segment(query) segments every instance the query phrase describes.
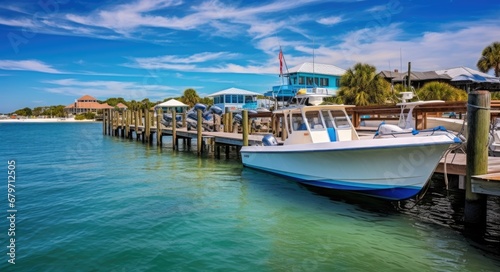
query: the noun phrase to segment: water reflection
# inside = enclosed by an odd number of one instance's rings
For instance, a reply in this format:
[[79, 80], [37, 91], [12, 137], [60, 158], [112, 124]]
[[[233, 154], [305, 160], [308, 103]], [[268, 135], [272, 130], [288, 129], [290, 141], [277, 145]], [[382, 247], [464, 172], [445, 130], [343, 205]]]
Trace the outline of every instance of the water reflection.
[[[345, 209], [358, 212], [357, 217], [366, 217], [370, 220], [378, 220], [375, 218], [392, 218], [402, 214], [426, 230], [436, 231], [437, 227], [460, 234], [469, 245], [480, 250], [491, 258], [500, 261], [500, 198], [488, 196], [487, 204], [488, 214], [485, 229], [465, 227], [463, 219], [465, 200], [465, 192], [460, 189], [447, 189], [442, 175], [434, 175], [430, 181], [429, 188], [425, 195], [417, 201], [413, 199], [396, 202], [391, 202], [361, 195], [332, 190], [321, 189], [310, 186], [301, 185], [283, 178], [270, 175], [251, 169], [244, 168], [242, 175], [267, 190], [282, 190], [284, 186], [289, 190], [294, 190], [294, 194], [281, 194], [277, 197], [286, 198], [293, 198], [289, 201], [300, 199], [300, 195], [308, 192], [316, 197], [329, 199], [331, 209], [338, 209], [338, 204], [346, 204], [350, 206]], [[258, 183], [255, 179], [259, 179]]]

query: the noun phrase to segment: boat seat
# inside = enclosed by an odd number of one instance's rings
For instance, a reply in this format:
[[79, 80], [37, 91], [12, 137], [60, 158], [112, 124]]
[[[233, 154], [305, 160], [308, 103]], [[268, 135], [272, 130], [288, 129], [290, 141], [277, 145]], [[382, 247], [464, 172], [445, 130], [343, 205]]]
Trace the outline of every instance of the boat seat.
[[337, 141], [336, 132], [335, 133], [335, 129], [336, 128], [331, 127], [327, 128], [327, 131], [331, 142], [333, 142]]
[[298, 130], [307, 130], [306, 124], [304, 123], [303, 123], [299, 126]]

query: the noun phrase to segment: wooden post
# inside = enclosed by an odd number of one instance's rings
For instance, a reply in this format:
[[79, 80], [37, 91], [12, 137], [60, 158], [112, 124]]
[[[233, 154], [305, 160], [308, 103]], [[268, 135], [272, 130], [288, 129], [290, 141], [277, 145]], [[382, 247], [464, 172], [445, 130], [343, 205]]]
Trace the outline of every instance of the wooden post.
[[488, 170], [488, 141], [490, 122], [490, 93], [487, 91], [473, 91], [468, 94], [467, 116], [468, 134], [466, 164], [466, 173], [465, 188], [466, 192], [465, 201], [464, 220], [466, 224], [481, 225], [486, 225], [486, 196], [481, 194], [472, 193], [471, 177], [475, 175], [487, 174]]
[[172, 146], [173, 150], [177, 150], [178, 149], [177, 144], [176, 125], [177, 123], [176, 118], [176, 113], [175, 109], [172, 109], [171, 113], [172, 115]]
[[186, 116], [187, 114], [185, 109], [183, 109], [182, 116], [182, 126], [184, 129], [187, 125], [186, 122], [187, 116]]
[[247, 110], [243, 110], [242, 113], [242, 124], [243, 142], [243, 146], [248, 146], [249, 142], [248, 137], [249, 132], [249, 128], [248, 123], [249, 123], [248, 116], [248, 112]]
[[117, 113], [113, 110], [111, 110], [112, 114], [112, 130], [111, 128], [112, 132], [112, 136], [116, 136], [117, 120]]
[[220, 132], [221, 120], [221, 116], [217, 115], [219, 114], [215, 114], [213, 115], [214, 125], [214, 131], [219, 132]]
[[150, 132], [151, 134], [150, 127], [150, 122], [149, 109], [144, 109], [144, 125], [145, 135], [143, 141], [144, 143], [144, 139], [147, 142], [149, 142]]
[[228, 112], [228, 131], [226, 131], [232, 133], [234, 131], [233, 126], [233, 114], [230, 112]]
[[125, 124], [126, 118], [125, 114], [127, 114], [123, 111], [122, 110], [121, 117], [121, 137], [124, 138], [125, 136]]
[[161, 119], [162, 121], [162, 116], [163, 116], [161, 107], [159, 107], [157, 111], [156, 126], [157, 145], [158, 146], [160, 147], [162, 144], [162, 134], [163, 136], [162, 128]]
[[113, 118], [112, 114], [113, 116], [113, 111], [110, 109], [108, 109], [108, 135], [110, 136], [114, 135], [112, 134], [113, 126]]
[[141, 132], [141, 137], [140, 139], [144, 140], [144, 132], [143, 115], [143, 111], [139, 109], [138, 111], [139, 117], [139, 126], [142, 127]]
[[198, 155], [201, 155], [202, 153], [202, 120], [203, 122], [202, 112], [199, 108], [197, 111], [197, 149]]
[[102, 115], [103, 115], [102, 124], [102, 131], [103, 135], [106, 135], [106, 120], [105, 122], [106, 118], [105, 120], [106, 117], [104, 109]]
[[129, 112], [128, 110], [124, 110], [123, 115], [124, 117], [125, 115], [125, 133], [124, 133], [126, 138], [129, 138], [130, 126], [130, 119]]
[[227, 132], [227, 113], [225, 113], [222, 115], [223, 131], [223, 132]]
[[134, 113], [135, 117], [135, 124], [134, 122], [135, 128], [134, 128], [136, 136], [136, 140], [139, 140], [140, 139], [139, 132], [139, 128], [138, 130], [139, 124], [139, 118], [140, 116], [139, 111], [135, 111]]

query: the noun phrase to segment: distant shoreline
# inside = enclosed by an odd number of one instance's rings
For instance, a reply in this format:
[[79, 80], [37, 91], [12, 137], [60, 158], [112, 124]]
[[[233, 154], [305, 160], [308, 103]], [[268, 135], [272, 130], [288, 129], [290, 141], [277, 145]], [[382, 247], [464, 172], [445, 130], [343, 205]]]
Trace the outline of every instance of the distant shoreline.
[[81, 122], [85, 123], [92, 122], [100, 122], [93, 119], [91, 120], [76, 120], [73, 118], [27, 118], [23, 119], [0, 119], [0, 123], [56, 123], [75, 122], [73, 123]]

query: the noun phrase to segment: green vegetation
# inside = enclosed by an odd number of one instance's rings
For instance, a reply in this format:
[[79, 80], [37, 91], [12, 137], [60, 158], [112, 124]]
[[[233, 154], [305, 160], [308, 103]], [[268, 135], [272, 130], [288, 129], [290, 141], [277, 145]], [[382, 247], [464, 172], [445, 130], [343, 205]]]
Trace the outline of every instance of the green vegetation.
[[127, 103], [124, 98], [119, 97], [117, 98], [108, 98], [107, 100], [103, 101], [98, 100], [98, 103], [106, 103], [111, 106], [115, 107], [117, 104], [121, 103], [127, 105]]
[[334, 102], [341, 104], [346, 104], [362, 106], [376, 104], [384, 104], [392, 95], [390, 91], [390, 83], [387, 82], [381, 77], [376, 74], [376, 68], [373, 66], [368, 64], [357, 63], [354, 67], [347, 70], [345, 74], [341, 78], [340, 83], [341, 87]]
[[496, 77], [500, 77], [500, 42], [493, 42], [492, 44], [483, 49], [481, 57], [478, 61], [477, 66], [480, 71], [483, 72], [487, 73], [489, 70], [493, 69]]
[[26, 107], [22, 109], [16, 110], [17, 111], [13, 112], [19, 116], [24, 116], [28, 117], [33, 116], [38, 116], [59, 117], [63, 117], [65, 116], [64, 111], [64, 107], [66, 106], [60, 105], [56, 106], [38, 107], [36, 107], [33, 109], [28, 108], [30, 107]]
[[95, 119], [95, 113], [91, 112], [86, 112], [88, 113], [79, 114], [75, 116], [75, 120], [90, 120]]
[[417, 96], [421, 100], [434, 100], [455, 101], [467, 101], [467, 93], [463, 90], [454, 87], [446, 83], [440, 82], [428, 82], [421, 88], [416, 91]]
[[195, 90], [191, 88], [189, 88], [185, 90], [182, 97], [180, 98], [181, 102], [182, 102], [190, 106], [191, 107], [193, 106], [200, 101], [200, 98]]

